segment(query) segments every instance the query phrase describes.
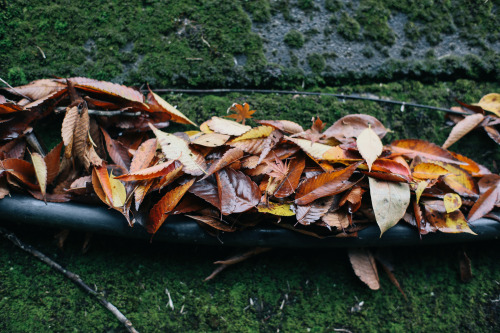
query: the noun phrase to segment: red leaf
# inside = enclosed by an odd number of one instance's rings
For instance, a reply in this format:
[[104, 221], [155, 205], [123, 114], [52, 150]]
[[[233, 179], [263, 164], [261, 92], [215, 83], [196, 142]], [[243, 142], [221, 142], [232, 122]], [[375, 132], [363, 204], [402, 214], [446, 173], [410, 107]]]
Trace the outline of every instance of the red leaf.
[[110, 156], [114, 163], [123, 167], [128, 171], [130, 167], [130, 157], [128, 152], [128, 148], [126, 147], [118, 141], [111, 138], [107, 132], [102, 128], [101, 129], [104, 136], [107, 150]]
[[[112, 188], [110, 180], [107, 169], [105, 164], [101, 165], [103, 166], [97, 166], [93, 168], [94, 171], [100, 186], [107, 199], [107, 201], [102, 198], [96, 190], [96, 192], [102, 201], [107, 204], [111, 206], [113, 206], [113, 199]], [[95, 179], [93, 176], [93, 184], [94, 186], [94, 181]], [[95, 185], [94, 188], [95, 190]]]
[[175, 208], [184, 195], [193, 184], [195, 181], [194, 177], [191, 180], [180, 186], [173, 189], [165, 194], [159, 202], [154, 205], [149, 214], [148, 219], [146, 225], [146, 229], [148, 233], [154, 234], [160, 227], [168, 216], [171, 211]]
[[277, 190], [273, 193], [276, 198], [282, 198], [286, 197], [290, 195], [294, 192], [298, 185], [303, 171], [305, 167], [305, 158], [303, 154], [299, 154], [289, 161], [289, 172], [282, 181], [280, 185], [277, 186]]
[[6, 171], [20, 181], [25, 185], [32, 190], [40, 190], [39, 185], [36, 185], [36, 177], [35, 170], [32, 164], [26, 161], [18, 159], [7, 159], [2, 161], [1, 160], [1, 164]]
[[201, 180], [194, 183], [189, 190], [189, 192], [203, 199], [214, 206], [220, 210], [220, 200], [217, 186], [209, 181], [207, 180]]
[[323, 173], [308, 179], [298, 187], [295, 198], [295, 203], [299, 205], [306, 205], [319, 198], [336, 194], [341, 192], [353, 186], [354, 182], [348, 182], [348, 180], [360, 163], [353, 164], [346, 168], [341, 170], [329, 173]]
[[124, 174], [115, 178], [124, 181], [134, 181], [151, 179], [161, 177], [167, 175], [171, 172], [176, 169], [175, 159], [170, 161], [158, 164], [154, 166], [144, 169], [132, 173]]
[[52, 149], [44, 158], [47, 168], [47, 184], [51, 184], [55, 179], [59, 173], [60, 165], [61, 151], [63, 146], [63, 142], [60, 142], [57, 146]]
[[258, 185], [247, 176], [241, 172], [230, 168], [226, 168], [216, 172], [216, 177], [218, 185], [218, 193], [221, 205], [220, 210], [223, 215], [228, 215], [234, 213], [240, 213], [248, 210], [256, 206], [260, 200], [260, 191]]

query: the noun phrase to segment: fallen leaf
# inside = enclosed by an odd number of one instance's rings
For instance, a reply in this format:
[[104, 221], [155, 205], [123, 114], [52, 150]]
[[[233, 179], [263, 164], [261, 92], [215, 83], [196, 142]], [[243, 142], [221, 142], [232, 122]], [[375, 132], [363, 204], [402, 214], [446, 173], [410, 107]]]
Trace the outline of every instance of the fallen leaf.
[[381, 122], [377, 119], [375, 117], [363, 114], [355, 114], [353, 115], [348, 115], [343, 117], [338, 120], [330, 127], [323, 132], [323, 137], [333, 137], [343, 142], [351, 138], [355, 138], [359, 136], [361, 132], [367, 128], [371, 128], [377, 135], [381, 139], [385, 136], [388, 131]]
[[157, 149], [157, 141], [154, 137], [153, 139], [149, 139], [145, 141], [139, 146], [134, 155], [130, 167], [130, 171], [131, 173], [147, 168], [153, 160]]
[[423, 140], [415, 139], [406, 139], [404, 140], [398, 140], [391, 143], [390, 147], [394, 153], [401, 154], [408, 158], [413, 159], [417, 156], [421, 156], [429, 160], [436, 160], [449, 163], [462, 164], [463, 163], [454, 158], [449, 152], [442, 148], [432, 143]]
[[183, 171], [188, 174], [196, 176], [201, 175], [205, 173], [206, 165], [204, 158], [199, 154], [191, 150], [186, 142], [174, 135], [160, 131], [151, 124], [150, 126], [158, 140], [163, 152], [168, 159], [177, 159], [182, 163], [184, 167]]
[[90, 166], [89, 150], [90, 150], [89, 143], [89, 125], [90, 119], [88, 113], [88, 108], [84, 107], [81, 113], [78, 121], [75, 128], [74, 135], [73, 150], [73, 154], [82, 164], [87, 171]]
[[112, 194], [113, 199], [112, 204], [115, 207], [121, 207], [125, 204], [127, 196], [126, 190], [123, 184], [120, 180], [117, 179], [111, 174], [109, 178]]
[[129, 170], [131, 162], [130, 157], [128, 153], [128, 148], [126, 147], [120, 142], [111, 138], [107, 132], [102, 128], [101, 129], [104, 136], [108, 153], [114, 163], [123, 167], [127, 170]]
[[233, 142], [237, 142], [243, 140], [251, 139], [264, 138], [268, 137], [274, 129], [273, 127], [269, 126], [259, 126], [254, 128], [253, 128], [242, 135], [237, 137], [231, 141]]
[[459, 259], [460, 277], [462, 282], [466, 283], [471, 281], [472, 279], [472, 275], [471, 262], [465, 251], [459, 251]]
[[247, 153], [257, 155], [261, 154], [263, 151], [266, 140], [267, 139], [247, 139], [249, 140], [244, 140], [236, 142], [231, 142], [230, 141], [229, 146], [240, 149]]
[[223, 168], [229, 165], [235, 161], [241, 159], [243, 156], [243, 151], [237, 148], [232, 148], [225, 152], [223, 156], [212, 164], [206, 173], [206, 175], [201, 179], [204, 179]]
[[175, 207], [179, 202], [196, 180], [193, 178], [184, 184], [177, 187], [168, 192], [154, 205], [149, 214], [148, 219], [146, 223], [146, 229], [148, 233], [153, 234], [160, 228], [169, 214]]
[[45, 163], [47, 168], [47, 184], [50, 184], [55, 180], [59, 173], [60, 167], [61, 152], [63, 145], [62, 141], [60, 143], [51, 150], [44, 158]]
[[237, 230], [234, 226], [227, 225], [227, 224], [220, 220], [210, 216], [189, 215], [187, 213], [185, 216], [207, 225], [217, 230], [225, 232], [233, 232]]
[[349, 219], [346, 212], [341, 210], [340, 210], [332, 212], [328, 212], [322, 217], [322, 221], [326, 223], [329, 227], [334, 227], [340, 230], [346, 229], [350, 224]]
[[485, 126], [484, 128], [490, 138], [494, 140], [496, 143], [500, 145], [500, 135], [499, 131], [494, 128], [495, 127], [489, 126]]
[[116, 179], [124, 181], [132, 181], [145, 180], [157, 178], [165, 176], [171, 172], [176, 169], [175, 160], [170, 160], [170, 161], [158, 164], [154, 166], [119, 176], [115, 177]]
[[467, 116], [457, 124], [453, 128], [445, 142], [442, 146], [445, 149], [449, 148], [449, 147], [476, 127], [483, 121], [484, 117], [481, 113], [477, 113], [472, 115]]
[[149, 91], [150, 95], [148, 99], [152, 104], [156, 105], [160, 108], [162, 112], [166, 112], [171, 116], [170, 120], [174, 122], [186, 124], [190, 124], [196, 126], [197, 125], [174, 107], [158, 95], [150, 90]]
[[372, 165], [375, 160], [379, 157], [383, 149], [383, 145], [380, 139], [374, 131], [369, 127], [361, 132], [358, 136], [356, 142], [359, 151], [361, 155], [367, 163], [369, 171], [371, 171]]
[[469, 196], [475, 197], [479, 192], [478, 188], [476, 183], [470, 174], [466, 171], [457, 166], [439, 161], [431, 161], [434, 163], [444, 168], [449, 172], [443, 178], [444, 183], [459, 194]]
[[33, 81], [26, 85], [15, 87], [15, 89], [7, 88], [3, 88], [6, 90], [14, 94], [29, 97], [33, 101], [41, 99], [55, 92], [66, 89], [66, 85], [62, 83], [56, 82], [50, 79], [41, 79]]
[[363, 248], [350, 248], [348, 251], [349, 259], [355, 273], [360, 279], [363, 282], [371, 289], [376, 290], [380, 289], [379, 277], [376, 265], [375, 260], [371, 252]]
[[476, 235], [469, 227], [465, 218], [463, 214], [460, 210], [456, 210], [450, 213], [446, 213], [443, 202], [439, 200], [424, 201], [425, 213], [425, 219], [438, 229], [440, 231], [446, 233], [468, 233]]
[[281, 182], [281, 184], [278, 184], [276, 189], [273, 195], [277, 198], [284, 198], [294, 193], [300, 181], [300, 178], [305, 167], [305, 158], [303, 154], [299, 154], [294, 158], [290, 160], [288, 168], [289, 171]]
[[234, 111], [235, 113], [236, 114], [231, 114], [225, 117], [234, 118], [237, 122], [241, 122], [243, 126], [245, 124], [245, 120], [248, 119], [252, 118], [252, 115], [257, 111], [255, 110], [250, 110], [250, 107], [248, 103], [245, 103], [242, 105], [235, 103], [228, 109], [228, 113], [230, 111]]
[[38, 181], [42, 195], [45, 199], [46, 194], [47, 178], [47, 167], [43, 157], [39, 154], [35, 152], [31, 154], [31, 157], [35, 171], [36, 177]]
[[193, 140], [190, 143], [195, 144], [207, 147], [218, 147], [223, 145], [227, 142], [230, 137], [231, 136], [223, 134], [215, 133], [206, 133], [208, 134], [203, 134], [198, 136]]
[[201, 180], [197, 181], [193, 184], [189, 190], [189, 192], [201, 198], [220, 210], [221, 204], [217, 185], [212, 183], [205, 179], [206, 180]]
[[281, 131], [291, 134], [297, 134], [305, 131], [304, 130], [299, 124], [288, 120], [255, 120], [258, 124], [264, 125], [271, 126]]
[[240, 136], [249, 131], [251, 127], [229, 120], [213, 116], [207, 123], [208, 127], [215, 132], [222, 134], [230, 135], [235, 136]]
[[483, 109], [487, 111], [489, 111], [493, 113], [498, 117], [500, 117], [500, 94], [496, 93], [491, 93], [482, 97], [478, 104], [477, 105], [481, 107]]
[[[106, 166], [107, 165], [103, 165], [99, 167], [94, 167], [93, 170], [96, 176], [92, 178], [93, 186], [94, 184], [94, 180], [98, 180], [100, 188], [105, 195], [105, 200], [99, 196], [99, 193], [96, 192], [101, 199], [104, 202], [111, 206], [115, 206], [113, 202], [113, 192], [112, 187]], [[94, 188], [95, 190], [95, 185]]]
[[444, 196], [443, 200], [445, 208], [447, 213], [450, 213], [460, 208], [462, 204], [462, 202], [461, 198], [458, 194], [454, 193], [448, 193]]
[[479, 197], [479, 199], [475, 202], [470, 211], [468, 217], [469, 222], [474, 221], [482, 217], [492, 211], [496, 203], [499, 199], [500, 193], [500, 187], [497, 183], [497, 185], [491, 187]]
[[267, 205], [263, 204], [257, 206], [257, 210], [261, 213], [266, 213], [278, 216], [293, 216], [296, 214], [295, 213], [292, 209], [292, 205], [289, 203], [282, 203], [284, 204], [269, 202]]
[[104, 93], [109, 95], [119, 97], [131, 101], [142, 103], [144, 102], [144, 96], [140, 91], [121, 85], [109, 82], [96, 80], [88, 78], [82, 77], [75, 77], [67, 79], [67, 80], [73, 83], [75, 87], [84, 90], [88, 92], [92, 92], [101, 94]]
[[410, 202], [410, 189], [408, 184], [382, 181], [369, 177], [370, 194], [372, 205], [375, 215], [376, 221], [381, 231], [381, 237], [385, 231], [386, 231], [398, 223], [403, 217]]
[[300, 224], [304, 225], [308, 225], [318, 220], [326, 214], [330, 208], [334, 200], [333, 195], [329, 197], [325, 197], [317, 200], [305, 206], [297, 205], [296, 210], [296, 214], [297, 220]]
[[285, 136], [285, 139], [294, 143], [300, 147], [304, 152], [313, 158], [317, 160], [319, 160], [323, 159], [323, 155], [329, 150], [333, 147], [324, 144], [318, 143], [313, 143], [312, 141], [303, 139], [293, 138]]
[[258, 159], [257, 164], [260, 164], [268, 155], [271, 150], [280, 142], [283, 137], [283, 135], [280, 131], [276, 130], [273, 130], [266, 139], [263, 143], [262, 150]]
[[416, 178], [424, 180], [431, 179], [437, 179], [441, 176], [447, 175], [449, 172], [448, 170], [441, 166], [433, 163], [427, 163], [423, 162], [425, 163], [420, 163], [414, 166], [412, 176]]
[[220, 201], [220, 210], [223, 215], [228, 215], [234, 213], [240, 213], [248, 210], [256, 206], [260, 200], [260, 191], [258, 185], [247, 176], [241, 172], [228, 168], [217, 171], [216, 176], [218, 187], [218, 193]]
[[323, 173], [308, 179], [300, 185], [297, 189], [295, 197], [295, 203], [299, 205], [306, 205], [319, 198], [336, 194], [341, 192], [351, 187], [356, 183], [347, 181], [354, 172], [359, 164], [358, 162], [344, 169], [329, 173]]

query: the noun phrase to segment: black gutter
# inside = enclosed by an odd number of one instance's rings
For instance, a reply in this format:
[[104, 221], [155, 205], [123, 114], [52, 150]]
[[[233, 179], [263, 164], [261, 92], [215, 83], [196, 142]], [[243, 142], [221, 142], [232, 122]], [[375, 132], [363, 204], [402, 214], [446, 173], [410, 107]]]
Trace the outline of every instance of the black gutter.
[[[469, 224], [477, 236], [465, 233], [457, 234], [433, 233], [420, 237], [415, 229], [405, 224], [401, 223], [390, 229], [380, 238], [380, 230], [375, 224], [359, 232], [358, 238], [333, 238], [319, 239], [292, 231], [275, 227], [262, 227], [230, 233], [222, 233], [217, 237], [212, 236], [207, 233], [192, 219], [182, 216], [170, 216], [154, 236], [153, 241], [163, 241], [175, 243], [182, 243], [252, 247], [256, 246], [306, 248], [339, 247], [388, 246], [402, 246], [466, 242], [496, 239], [500, 238], [500, 223], [491, 219], [483, 218]], [[0, 222], [12, 222], [56, 228], [64, 228], [123, 237], [151, 240], [151, 236], [142, 226], [136, 223], [133, 227], [129, 227], [125, 219], [119, 212], [100, 206], [93, 206], [74, 202], [58, 203], [46, 203], [27, 196], [15, 195], [0, 200]], [[496, 216], [500, 216], [500, 212], [496, 212]]]

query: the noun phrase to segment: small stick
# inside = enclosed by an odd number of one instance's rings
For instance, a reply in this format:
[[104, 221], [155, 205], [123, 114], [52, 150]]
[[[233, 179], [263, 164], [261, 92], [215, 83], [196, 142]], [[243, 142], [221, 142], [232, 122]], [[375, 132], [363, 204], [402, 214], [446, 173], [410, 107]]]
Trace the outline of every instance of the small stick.
[[[88, 109], [88, 113], [89, 115], [102, 116], [108, 117], [117, 116], [126, 116], [133, 117], [140, 116], [141, 112], [131, 112], [119, 110], [113, 111], [108, 111], [98, 110]], [[58, 107], [55, 109], [56, 113], [64, 112], [66, 111], [66, 107]]]
[[18, 91], [7, 82], [1, 78], [0, 77], [0, 81], [6, 85], [11, 89], [21, 96], [29, 100], [30, 101], [32, 101], [32, 99], [26, 96]]
[[35, 249], [30, 245], [24, 243], [13, 233], [2, 227], [0, 227], [0, 234], [5, 238], [11, 241], [16, 246], [26, 252], [29, 253], [41, 261], [68, 278], [87, 293], [93, 296], [121, 322], [130, 333], [139, 333], [133, 326], [131, 322], [111, 303], [90, 287], [76, 274], [67, 270], [41, 252]]
[[219, 264], [220, 266], [215, 269], [204, 281], [208, 281], [212, 279], [219, 273], [229, 266], [243, 261], [251, 257], [268, 251], [272, 249], [270, 248], [257, 247], [253, 249], [244, 253], [228, 258], [229, 259], [214, 262], [214, 264]]

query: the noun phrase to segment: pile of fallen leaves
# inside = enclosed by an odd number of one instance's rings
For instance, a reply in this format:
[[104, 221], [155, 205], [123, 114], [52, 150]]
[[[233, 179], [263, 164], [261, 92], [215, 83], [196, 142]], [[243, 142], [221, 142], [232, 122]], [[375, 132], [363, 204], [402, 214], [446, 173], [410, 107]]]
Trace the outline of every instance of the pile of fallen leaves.
[[[247, 104], [230, 106], [228, 117], [213, 117], [200, 125], [197, 131], [170, 133], [160, 130], [172, 122], [195, 124], [152, 90], [145, 96], [138, 90], [120, 85], [86, 78], [38, 80], [24, 86], [0, 89], [0, 198], [14, 190], [26, 192], [41, 200], [60, 202], [69, 201], [100, 202], [122, 213], [129, 224], [140, 223], [153, 235], [171, 214], [184, 214], [195, 220], [210, 233], [231, 232], [267, 223], [320, 237], [330, 236], [349, 237], [376, 221], [382, 234], [401, 220], [414, 226], [420, 234], [438, 231], [449, 233], [472, 232], [467, 223], [488, 215], [494, 207], [500, 207], [500, 177], [468, 158], [446, 149], [472, 129], [482, 126], [498, 144], [500, 136], [495, 128], [500, 122], [500, 94], [488, 94], [476, 105], [461, 104], [462, 116], [451, 118], [457, 123], [443, 147], [423, 140], [409, 139], [396, 141], [384, 146], [381, 140], [389, 130], [375, 118], [362, 114], [347, 115], [328, 127], [317, 117], [306, 131], [297, 123], [287, 120], [254, 120], [256, 127], [244, 124], [255, 112]], [[45, 155], [33, 134], [32, 125], [54, 112], [65, 114], [61, 126], [61, 142]]]

